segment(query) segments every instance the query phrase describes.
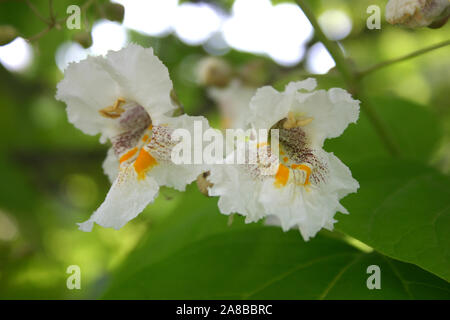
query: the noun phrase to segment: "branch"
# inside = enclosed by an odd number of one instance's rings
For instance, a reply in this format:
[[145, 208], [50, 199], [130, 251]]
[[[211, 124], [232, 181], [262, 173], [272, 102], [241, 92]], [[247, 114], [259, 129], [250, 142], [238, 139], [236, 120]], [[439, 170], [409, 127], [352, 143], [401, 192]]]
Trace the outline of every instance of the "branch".
[[340, 72], [352, 94], [361, 101], [361, 107], [368, 117], [377, 133], [392, 156], [397, 156], [400, 152], [398, 147], [386, 129], [385, 125], [378, 115], [368, 99], [364, 94], [357, 77], [350, 65], [346, 60], [342, 52], [337, 43], [329, 40], [324, 33], [321, 28], [313, 13], [304, 0], [295, 0], [314, 28], [316, 36], [324, 45], [336, 63], [336, 67]]
[[46, 24], [48, 25], [50, 24], [48, 20], [42, 16], [38, 10], [30, 1], [31, 0], [26, 0], [26, 2], [29, 7], [38, 18]]

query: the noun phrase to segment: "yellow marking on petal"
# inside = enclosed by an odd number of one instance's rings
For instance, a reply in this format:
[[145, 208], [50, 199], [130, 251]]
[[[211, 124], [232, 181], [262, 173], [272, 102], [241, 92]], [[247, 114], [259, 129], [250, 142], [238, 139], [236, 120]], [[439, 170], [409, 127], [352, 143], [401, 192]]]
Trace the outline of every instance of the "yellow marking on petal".
[[289, 161], [288, 160], [288, 157], [284, 157], [283, 160], [285, 162]]
[[154, 166], [157, 165], [157, 162], [150, 153], [143, 149], [141, 149], [137, 158], [135, 162], [134, 163], [134, 168], [136, 172], [138, 175], [138, 179], [144, 179], [145, 177], [146, 172]]
[[111, 118], [114, 119], [120, 117], [121, 114], [125, 111], [124, 109], [120, 107], [120, 105], [126, 102], [124, 98], [118, 98], [114, 104], [113, 106], [109, 106], [99, 110], [99, 113], [103, 116], [107, 118]]
[[152, 131], [151, 130], [153, 129], [153, 125], [151, 123], [148, 128], [148, 130]]
[[278, 170], [275, 176], [275, 181], [274, 185], [279, 188], [285, 186], [289, 178], [289, 168], [282, 164], [279, 164]]
[[130, 150], [126, 153], [120, 157], [119, 162], [122, 163], [125, 161], [126, 161], [135, 155], [138, 150], [138, 148], [136, 147]]
[[266, 142], [261, 142], [257, 144], [257, 148], [260, 148], [269, 144]]
[[295, 127], [296, 125], [296, 121], [294, 113], [291, 110], [288, 114], [286, 121], [283, 123], [283, 127], [286, 129], [290, 129]]
[[292, 163], [291, 168], [295, 170], [296, 169], [302, 170], [306, 172], [306, 177], [305, 181], [303, 185], [308, 185], [310, 183], [309, 179], [312, 171], [310, 167], [306, 165], [300, 164], [293, 164]]
[[304, 118], [306, 119], [301, 119], [297, 120], [296, 124], [298, 125], [296, 126], [305, 126], [312, 122], [313, 120], [313, 118]]
[[281, 150], [280, 149], [280, 154], [283, 155], [285, 155], [285, 153]]
[[296, 115], [291, 111], [290, 111], [284, 123], [283, 122], [283, 127], [286, 129], [291, 129], [297, 127], [305, 126], [312, 122], [314, 118], [308, 118], [303, 116], [304, 112]]
[[146, 134], [145, 134], [142, 139], [143, 142], [146, 142], [148, 140], [149, 136]]

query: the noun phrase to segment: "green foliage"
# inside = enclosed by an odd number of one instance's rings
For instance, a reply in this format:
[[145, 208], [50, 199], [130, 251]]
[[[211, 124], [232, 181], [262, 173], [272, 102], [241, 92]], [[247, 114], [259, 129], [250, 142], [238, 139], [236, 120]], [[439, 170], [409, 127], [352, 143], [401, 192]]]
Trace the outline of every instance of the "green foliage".
[[450, 179], [434, 170], [416, 162], [379, 159], [360, 163], [352, 167], [352, 172], [360, 184], [360, 189], [357, 195], [351, 195], [342, 201], [351, 214], [347, 216], [340, 216], [336, 228], [362, 241], [382, 253], [400, 260], [416, 264], [429, 271], [434, 273], [450, 282]]
[[[388, 132], [400, 150], [400, 157], [419, 161], [423, 163], [427, 163], [435, 151], [442, 137], [442, 131], [441, 126], [436, 116], [425, 107], [404, 99], [392, 96], [386, 96], [373, 98], [373, 105], [379, 117], [385, 126]], [[360, 118], [356, 124], [351, 124], [341, 137], [326, 141], [325, 150], [334, 152], [344, 163], [350, 165], [365, 160], [376, 158], [391, 158], [387, 148], [374, 130], [372, 124], [365, 113], [363, 108], [360, 113]]]
[[[450, 284], [412, 265], [396, 261], [376, 253], [362, 252], [341, 241], [320, 236], [305, 243], [296, 231], [282, 233], [278, 228], [252, 224], [246, 226], [240, 217], [235, 217], [232, 226], [227, 226], [227, 217], [217, 212], [216, 199], [206, 198], [191, 190], [183, 196], [182, 205], [171, 219], [155, 233], [145, 238], [116, 274], [104, 298], [111, 299], [380, 299], [450, 299]], [[369, 276], [366, 271], [369, 265], [379, 265], [382, 273], [382, 290], [368, 290], [366, 280]]]
[[[97, 228], [90, 234], [77, 231], [75, 223], [85, 220], [103, 200], [110, 185], [100, 168], [108, 146], [98, 144], [98, 137], [87, 136], [68, 123], [64, 104], [54, 100], [56, 84], [63, 76], [56, 66], [55, 54], [61, 44], [77, 39], [88, 47], [93, 23], [108, 16], [119, 21], [122, 14], [101, 12], [110, 1], [97, 0], [88, 9], [81, 30], [69, 30], [63, 26], [67, 5], [84, 5], [86, 0], [53, 0], [53, 10], [62, 27], [52, 29], [32, 43], [34, 59], [30, 69], [20, 73], [9, 72], [0, 63], [0, 214], [9, 217], [18, 230], [14, 239], [0, 240], [0, 298], [142, 298], [258, 299], [269, 298], [348, 299], [450, 299], [450, 181], [450, 110], [448, 103], [449, 47], [383, 69], [364, 78], [365, 92], [388, 133], [400, 151], [399, 157], [392, 159], [363, 109], [357, 124], [351, 124], [341, 137], [326, 141], [325, 149], [335, 153], [350, 169], [361, 186], [358, 192], [342, 200], [350, 215], [337, 214], [336, 232], [323, 232], [305, 244], [297, 230], [283, 233], [279, 228], [255, 224], [245, 225], [240, 216], [235, 216], [231, 227], [227, 226], [228, 218], [217, 211], [217, 200], [204, 197], [192, 186], [183, 194], [163, 189], [159, 198], [134, 220], [119, 231]], [[315, 15], [329, 9], [342, 9], [350, 15], [353, 25], [352, 33], [341, 42], [350, 63], [359, 69], [364, 69], [376, 63], [397, 57], [449, 38], [450, 23], [438, 30], [420, 29], [412, 31], [388, 25], [382, 17], [382, 30], [366, 30], [365, 23], [367, 5], [376, 4], [382, 8], [387, 1], [375, 0], [354, 1], [334, 0], [326, 1], [308, 0]], [[168, 68], [177, 94], [189, 115], [206, 115], [210, 121], [219, 123], [218, 109], [195, 79], [195, 64], [208, 53], [200, 46], [187, 46], [173, 34], [162, 38], [151, 37], [129, 30], [129, 40], [152, 48]], [[309, 77], [304, 61], [291, 68], [280, 67], [267, 57], [231, 50], [222, 57], [237, 71], [257, 61], [253, 76], [263, 84], [271, 84], [281, 91], [288, 82]], [[0, 1], [0, 26], [12, 26], [19, 36], [29, 39], [46, 29], [47, 25], [29, 7], [26, 1]], [[69, 292], [65, 286], [67, 265], [79, 264], [83, 271], [83, 290]], [[316, 75], [320, 88], [347, 87], [335, 67], [327, 75]], [[378, 265], [381, 269], [381, 290], [368, 290], [366, 285], [368, 265]], [[46, 20], [50, 13], [48, 0], [31, 0], [35, 7]], [[373, 248], [373, 252], [362, 251], [353, 245], [356, 239]], [[213, 1], [224, 10], [230, 10], [234, 0]], [[306, 47], [319, 41], [316, 34]], [[272, 0], [273, 4], [296, 1]]]

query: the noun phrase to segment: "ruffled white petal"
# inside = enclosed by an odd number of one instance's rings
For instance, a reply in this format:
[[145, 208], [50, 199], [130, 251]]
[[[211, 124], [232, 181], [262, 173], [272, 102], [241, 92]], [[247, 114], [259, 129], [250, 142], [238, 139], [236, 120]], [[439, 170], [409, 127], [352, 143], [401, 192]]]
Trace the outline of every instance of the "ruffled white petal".
[[291, 106], [290, 111], [303, 114], [305, 117], [309, 117], [314, 120], [304, 127], [305, 132], [309, 137], [312, 145], [319, 147], [323, 145], [324, 140], [328, 138], [334, 138], [340, 136], [350, 123], [355, 123], [359, 116], [359, 101], [352, 99], [349, 93], [342, 89], [338, 88], [333, 88], [327, 91], [323, 90], [314, 91], [313, 93], [306, 94], [296, 93], [296, 102]]
[[274, 179], [267, 179], [263, 184], [260, 196], [260, 200], [264, 207], [266, 215], [272, 218], [269, 219], [270, 224], [274, 224], [281, 225], [284, 231], [294, 228], [298, 228], [306, 241], [323, 228], [333, 230], [333, 225], [336, 221], [334, 218], [336, 212], [349, 213], [338, 201], [350, 193], [356, 192], [359, 186], [358, 182], [352, 177], [349, 169], [337, 158], [333, 154], [323, 152], [327, 158], [328, 178], [326, 182], [318, 186], [311, 184], [306, 188], [292, 184], [288, 184], [284, 187], [278, 188], [274, 186]]
[[116, 52], [110, 51], [102, 61], [105, 68], [120, 87], [124, 98], [135, 102], [144, 107], [151, 117], [154, 124], [159, 124], [159, 118], [163, 115], [173, 110], [177, 107], [171, 103], [170, 93], [173, 87], [167, 68], [153, 53], [153, 48], [144, 48], [135, 44], [131, 44], [125, 48]]
[[119, 172], [119, 160], [115, 154], [113, 148], [110, 148], [107, 153], [107, 155], [102, 165], [104, 172], [108, 177], [112, 184], [117, 177]]
[[56, 98], [66, 103], [67, 107], [68, 120], [76, 127], [85, 133], [90, 135], [94, 135], [100, 133], [110, 133], [114, 131], [114, 127], [111, 120], [100, 116], [98, 111], [101, 109], [113, 104], [122, 94], [122, 90], [103, 66], [102, 63], [103, 57], [90, 57], [78, 63], [71, 63], [66, 70], [64, 79], [58, 83], [57, 88]]
[[218, 206], [221, 213], [228, 215], [234, 213], [238, 213], [246, 217], [246, 223], [255, 222], [259, 220], [265, 216], [264, 208], [258, 199], [259, 191], [261, 184], [257, 181], [252, 180], [246, 171], [244, 165], [216, 165], [211, 168], [208, 180], [214, 184], [209, 190], [209, 196], [219, 196]]
[[79, 224], [79, 229], [83, 231], [91, 231], [93, 226], [94, 222], [103, 227], [110, 227], [115, 229], [119, 229], [142, 212], [147, 205], [154, 200], [158, 193], [159, 187], [155, 180], [150, 178], [139, 179], [132, 165], [122, 169], [108, 193], [105, 200], [102, 204], [92, 215], [87, 221]]
[[303, 81], [292, 82], [287, 85], [284, 92], [279, 92], [269, 85], [258, 89], [256, 93], [251, 100], [250, 105], [251, 113], [249, 116], [247, 121], [252, 124], [255, 129], [269, 129], [276, 123], [287, 116], [289, 111], [292, 109], [296, 96], [300, 94], [299, 91], [304, 90], [308, 91], [312, 90], [316, 87], [316, 83], [315, 79], [309, 78]]

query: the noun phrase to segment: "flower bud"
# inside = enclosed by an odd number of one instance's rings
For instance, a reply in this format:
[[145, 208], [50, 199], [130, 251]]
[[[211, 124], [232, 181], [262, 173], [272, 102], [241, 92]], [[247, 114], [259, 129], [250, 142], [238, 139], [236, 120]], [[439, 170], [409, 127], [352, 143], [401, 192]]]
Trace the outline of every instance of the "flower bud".
[[74, 41], [79, 43], [83, 48], [89, 48], [92, 44], [92, 37], [90, 32], [79, 32], [74, 35], [73, 38]]
[[231, 67], [225, 60], [215, 57], [208, 57], [203, 59], [199, 62], [197, 71], [198, 73], [198, 79], [201, 84], [206, 86], [210, 86], [223, 87], [227, 86], [230, 81], [232, 77], [233, 72]]
[[0, 26], [0, 46], [6, 45], [12, 41], [19, 35], [17, 30], [12, 26], [8, 25], [2, 25], [4, 26]]
[[115, 3], [108, 3], [106, 4], [105, 4], [103, 8], [104, 8], [106, 18], [111, 21], [116, 21], [120, 23], [123, 21], [124, 15], [124, 8], [121, 4]]
[[200, 192], [205, 195], [208, 196], [208, 189], [214, 185], [208, 180], [208, 176], [210, 175], [210, 172], [208, 171], [201, 174], [197, 177], [197, 186]]
[[[386, 20], [391, 24], [399, 24], [411, 28], [430, 26], [442, 26], [442, 22], [445, 23], [450, 13], [450, 0], [389, 0], [386, 6], [386, 13], [385, 11]], [[433, 24], [437, 22], [437, 25]]]

